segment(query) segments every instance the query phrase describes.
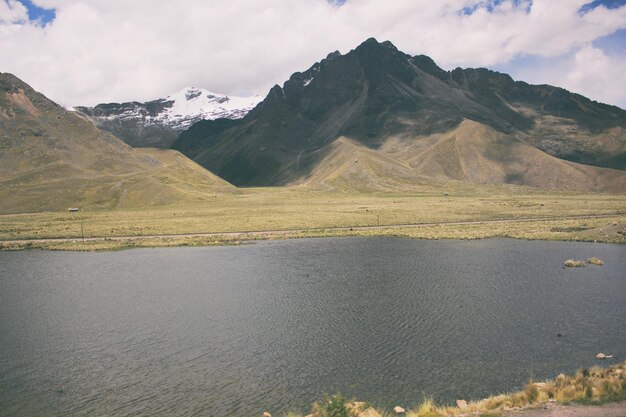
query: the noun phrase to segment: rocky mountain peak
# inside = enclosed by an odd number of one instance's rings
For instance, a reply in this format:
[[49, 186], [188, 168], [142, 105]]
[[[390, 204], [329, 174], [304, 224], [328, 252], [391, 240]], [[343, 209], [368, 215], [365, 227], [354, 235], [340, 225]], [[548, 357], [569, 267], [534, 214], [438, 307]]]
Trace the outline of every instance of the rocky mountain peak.
[[202, 120], [212, 120], [221, 118], [232, 119], [242, 118], [262, 100], [262, 96], [238, 97], [215, 93], [208, 90], [196, 87], [187, 87], [165, 97], [147, 102], [139, 102], [113, 103], [100, 104], [94, 107], [76, 107], [76, 110], [84, 114], [99, 127], [114, 134], [133, 146], [168, 147], [176, 138], [179, 132]]
[[[553, 156], [596, 165], [623, 169], [626, 158], [626, 144], [623, 139], [616, 139], [615, 151], [597, 152], [593, 145], [596, 135], [605, 134], [612, 139], [626, 128], [626, 112], [550, 86], [535, 86], [513, 80], [510, 76], [482, 68], [445, 71], [426, 55], [411, 56], [399, 50], [390, 41], [380, 42], [371, 37], [344, 55], [333, 53], [302, 72], [295, 72], [281, 87], [276, 85], [265, 100], [245, 118], [226, 126], [206, 122], [196, 128], [181, 134], [174, 147], [235, 184], [244, 185], [278, 185], [306, 175], [324, 158], [326, 149], [340, 137], [347, 137], [354, 143], [375, 150], [381, 149], [392, 138], [415, 138], [415, 147], [426, 146], [427, 138], [452, 131], [466, 119], [488, 127], [490, 134], [518, 138]], [[614, 127], [616, 134], [602, 133]], [[503, 156], [494, 154], [493, 158], [500, 161]]]
[[189, 101], [198, 97], [203, 93], [200, 89], [193, 87], [192, 87], [184, 89], [180, 91], [184, 93], [184, 94], [187, 101]]

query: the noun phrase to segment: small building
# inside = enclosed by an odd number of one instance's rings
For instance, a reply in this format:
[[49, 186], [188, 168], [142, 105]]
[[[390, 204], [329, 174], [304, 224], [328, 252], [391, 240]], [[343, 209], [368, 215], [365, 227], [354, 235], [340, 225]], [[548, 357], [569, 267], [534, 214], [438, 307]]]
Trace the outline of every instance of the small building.
[[68, 208], [68, 212], [75, 213], [73, 212], [78, 212], [79, 210], [79, 208], [75, 208], [75, 207], [73, 208]]

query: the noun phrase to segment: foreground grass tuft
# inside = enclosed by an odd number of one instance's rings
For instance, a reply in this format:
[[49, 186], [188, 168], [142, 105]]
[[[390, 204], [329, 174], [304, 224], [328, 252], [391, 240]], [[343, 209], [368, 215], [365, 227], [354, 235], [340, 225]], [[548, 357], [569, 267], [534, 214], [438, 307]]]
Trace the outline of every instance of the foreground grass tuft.
[[[435, 417], [456, 416], [471, 413], [480, 415], [498, 413], [513, 409], [520, 409], [530, 407], [550, 401], [557, 401], [563, 403], [602, 404], [626, 399], [626, 362], [606, 368], [594, 367], [594, 368], [578, 370], [575, 375], [569, 375], [559, 374], [556, 379], [543, 382], [529, 382], [523, 391], [493, 396], [479, 401], [468, 402], [467, 407], [462, 408], [447, 406], [436, 406], [431, 400], [427, 400], [415, 410], [407, 413], [407, 417]], [[429, 414], [424, 414], [427, 409]]]
[[[461, 402], [462, 407], [436, 404], [432, 398], [427, 398], [416, 408], [405, 413], [395, 414], [387, 410], [373, 408], [363, 403], [347, 400], [340, 394], [325, 397], [312, 405], [312, 414], [306, 417], [443, 417], [457, 417], [470, 415], [485, 417], [498, 417], [504, 412], [540, 406], [548, 402], [558, 402], [564, 404], [573, 403], [600, 405], [611, 402], [626, 400], [626, 362], [605, 368], [595, 367], [588, 369], [580, 369], [573, 375], [560, 374], [554, 379], [541, 382], [530, 381], [522, 391], [496, 395], [477, 401]], [[283, 417], [302, 417], [293, 413], [288, 413]]]
[[348, 401], [340, 394], [336, 394], [331, 396], [326, 396], [321, 400], [314, 403], [312, 407], [312, 414], [318, 417], [356, 417], [358, 409], [349, 405], [355, 403], [352, 401]]

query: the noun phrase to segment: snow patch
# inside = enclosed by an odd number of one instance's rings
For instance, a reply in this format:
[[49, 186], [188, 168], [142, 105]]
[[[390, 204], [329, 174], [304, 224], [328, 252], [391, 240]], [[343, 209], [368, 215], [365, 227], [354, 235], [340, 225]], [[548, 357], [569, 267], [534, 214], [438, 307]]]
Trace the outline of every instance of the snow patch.
[[[247, 97], [230, 96], [214, 93], [204, 89], [192, 87], [188, 87], [166, 97], [144, 103], [133, 102], [121, 104], [113, 108], [105, 109], [105, 115], [96, 116], [100, 119], [127, 121], [138, 121], [145, 126], [157, 125], [166, 126], [176, 130], [185, 130], [195, 123], [202, 120], [212, 120], [220, 118], [237, 119], [242, 118], [264, 99], [258, 95]], [[67, 110], [74, 111], [73, 107]]]
[[178, 130], [186, 129], [194, 123], [200, 120], [213, 120], [219, 118], [239, 119], [243, 117], [259, 103], [263, 99], [258, 95], [247, 97], [230, 96], [214, 93], [203, 89], [191, 87], [192, 88], [186, 88], [163, 99], [166, 102], [172, 102], [172, 106], [165, 108], [154, 120], [169, 125]]

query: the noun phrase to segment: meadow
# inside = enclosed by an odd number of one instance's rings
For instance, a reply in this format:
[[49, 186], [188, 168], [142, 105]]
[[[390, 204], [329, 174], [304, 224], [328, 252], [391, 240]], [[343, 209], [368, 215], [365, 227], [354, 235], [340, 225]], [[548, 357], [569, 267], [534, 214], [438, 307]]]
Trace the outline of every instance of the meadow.
[[[357, 235], [396, 236], [432, 239], [444, 238], [471, 239], [494, 237], [507, 237], [531, 239], [577, 240], [624, 243], [626, 221], [626, 195], [563, 193], [547, 193], [520, 187], [459, 185], [455, 186], [424, 188], [415, 192], [381, 193], [355, 193], [314, 191], [298, 187], [239, 189], [237, 193], [217, 195], [209, 202], [129, 209], [64, 211], [0, 215], [0, 248], [19, 249], [26, 247], [93, 250], [126, 247], [226, 244], [258, 239]], [[42, 239], [73, 239], [69, 241], [38, 241]]]

